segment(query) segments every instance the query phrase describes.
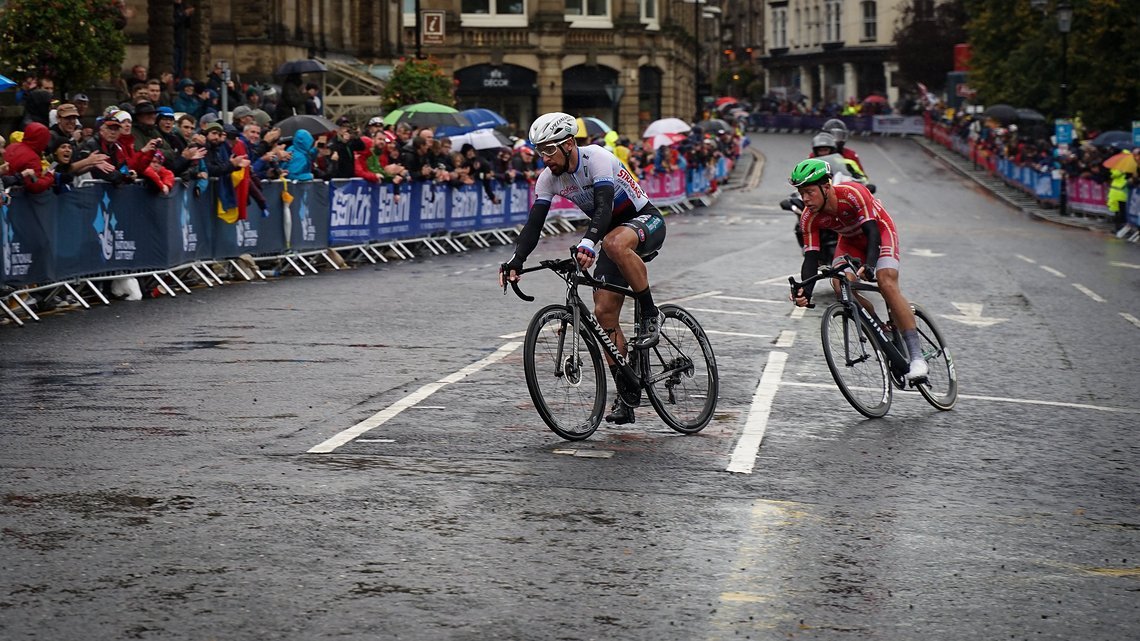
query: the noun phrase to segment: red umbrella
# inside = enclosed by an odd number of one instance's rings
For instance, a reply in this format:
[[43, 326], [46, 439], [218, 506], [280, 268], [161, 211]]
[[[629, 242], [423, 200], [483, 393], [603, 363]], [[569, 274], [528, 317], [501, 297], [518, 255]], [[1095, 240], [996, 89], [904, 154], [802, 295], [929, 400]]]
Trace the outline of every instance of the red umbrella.
[[886, 97], [876, 94], [872, 94], [865, 97], [862, 101], [863, 104], [885, 104], [888, 102]]
[[738, 98], [730, 97], [721, 97], [716, 99], [713, 106], [719, 107], [724, 104], [735, 103], [739, 102]]

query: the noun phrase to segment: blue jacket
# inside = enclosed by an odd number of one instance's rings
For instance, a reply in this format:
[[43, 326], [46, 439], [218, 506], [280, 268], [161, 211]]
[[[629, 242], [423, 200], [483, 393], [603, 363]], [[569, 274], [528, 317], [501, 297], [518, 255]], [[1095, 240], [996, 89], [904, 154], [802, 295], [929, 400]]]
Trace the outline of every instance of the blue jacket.
[[291, 180], [310, 180], [314, 178], [312, 170], [317, 153], [314, 139], [311, 133], [305, 130], [299, 130], [294, 134], [293, 143], [288, 150], [292, 157], [282, 168], [288, 171], [287, 178]]

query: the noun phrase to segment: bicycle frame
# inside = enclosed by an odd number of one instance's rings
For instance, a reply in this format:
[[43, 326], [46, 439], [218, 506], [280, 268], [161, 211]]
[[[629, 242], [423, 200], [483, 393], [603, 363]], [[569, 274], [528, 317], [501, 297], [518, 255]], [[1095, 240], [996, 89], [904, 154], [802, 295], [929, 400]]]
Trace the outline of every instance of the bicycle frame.
[[[839, 301], [850, 311], [863, 317], [873, 329], [872, 336], [881, 350], [887, 357], [893, 375], [901, 380], [909, 369], [909, 360], [896, 345], [893, 339], [888, 337], [882, 322], [862, 304], [854, 294], [855, 291], [866, 291], [881, 294], [877, 286], [870, 284], [849, 281], [844, 275], [839, 275], [840, 287]], [[850, 339], [845, 334], [845, 341]]]

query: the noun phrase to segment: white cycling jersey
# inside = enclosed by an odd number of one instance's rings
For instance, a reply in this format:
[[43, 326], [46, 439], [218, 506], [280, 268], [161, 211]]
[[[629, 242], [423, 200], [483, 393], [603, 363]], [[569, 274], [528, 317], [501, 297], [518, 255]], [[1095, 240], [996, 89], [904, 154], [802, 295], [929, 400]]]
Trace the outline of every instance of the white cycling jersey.
[[611, 228], [629, 220], [650, 201], [637, 181], [616, 156], [597, 144], [579, 147], [579, 162], [576, 170], [557, 176], [547, 169], [543, 170], [536, 181], [535, 190], [535, 201], [550, 203], [556, 194], [571, 201], [591, 218], [594, 213], [594, 186], [601, 184], [612, 184], [614, 188], [613, 217], [611, 223]]

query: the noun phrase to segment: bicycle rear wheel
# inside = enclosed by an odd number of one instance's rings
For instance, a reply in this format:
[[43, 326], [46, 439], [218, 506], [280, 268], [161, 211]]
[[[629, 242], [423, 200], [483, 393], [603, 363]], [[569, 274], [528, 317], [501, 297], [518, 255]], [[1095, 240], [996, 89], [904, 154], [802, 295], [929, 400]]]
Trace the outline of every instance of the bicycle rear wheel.
[[821, 329], [822, 344], [826, 361], [836, 383], [843, 395], [856, 410], [870, 418], [878, 418], [886, 415], [892, 400], [892, 389], [888, 362], [872, 337], [871, 329], [862, 318], [853, 318], [842, 304], [833, 304], [824, 311]]
[[[523, 357], [527, 387], [538, 412], [550, 429], [566, 440], [583, 440], [592, 435], [601, 422], [606, 398], [606, 369], [596, 340], [582, 327], [574, 327], [572, 310], [564, 305], [551, 305], [542, 309], [532, 318], [525, 337]], [[576, 329], [579, 340], [573, 340]]]
[[675, 305], [663, 305], [659, 308], [665, 315], [658, 345], [639, 353], [637, 357], [646, 359], [648, 364], [642, 366], [648, 398], [661, 419], [675, 431], [686, 434], [696, 433], [705, 427], [711, 419], [716, 406], [719, 388], [719, 376], [714, 354], [706, 334], [694, 317], [684, 309]]
[[934, 407], [944, 411], [952, 409], [956, 401], [958, 393], [955, 366], [950, 351], [930, 315], [918, 305], [912, 305], [914, 312], [923, 357], [927, 363], [929, 372], [925, 383], [920, 383], [917, 387], [922, 396]]

